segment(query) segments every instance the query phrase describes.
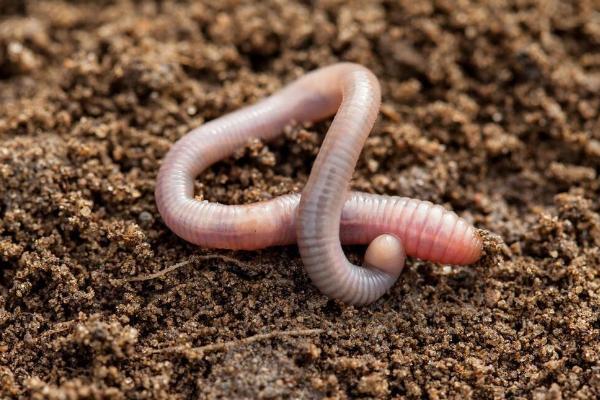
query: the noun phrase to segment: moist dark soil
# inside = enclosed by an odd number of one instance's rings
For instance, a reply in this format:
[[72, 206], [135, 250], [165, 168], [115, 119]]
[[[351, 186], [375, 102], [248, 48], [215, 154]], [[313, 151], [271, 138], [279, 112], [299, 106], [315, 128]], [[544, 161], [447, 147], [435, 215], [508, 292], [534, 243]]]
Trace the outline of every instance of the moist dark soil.
[[[600, 180], [600, 5], [597, 1], [459, 0], [305, 1], [71, 2], [3, 0], [0, 11], [0, 397], [41, 399], [130, 398], [365, 398], [590, 399], [600, 396]], [[362, 153], [352, 184], [354, 190], [427, 199], [453, 210], [485, 231], [485, 257], [472, 267], [450, 267], [411, 259], [395, 286], [378, 302], [366, 307], [347, 306], [322, 296], [306, 277], [296, 246], [244, 252], [201, 249], [176, 237], [163, 223], [155, 207], [153, 192], [159, 163], [173, 142], [192, 128], [265, 97], [307, 71], [343, 60], [364, 64], [380, 78], [383, 91], [382, 113]], [[275, 143], [253, 142], [197, 178], [197, 197], [229, 204], [245, 204], [301, 190], [330, 121], [309, 125], [291, 125]], [[364, 248], [347, 248], [349, 258], [359, 264]]]

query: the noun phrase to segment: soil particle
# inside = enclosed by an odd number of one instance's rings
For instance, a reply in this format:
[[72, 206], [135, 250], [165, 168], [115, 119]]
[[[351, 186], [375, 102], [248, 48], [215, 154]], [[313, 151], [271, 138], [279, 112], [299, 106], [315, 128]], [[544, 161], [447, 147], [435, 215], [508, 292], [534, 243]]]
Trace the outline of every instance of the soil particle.
[[[600, 394], [600, 218], [598, 171], [600, 164], [600, 100], [599, 5], [593, 1], [337, 1], [104, 1], [94, 2], [0, 1], [0, 398], [72, 399], [97, 398], [506, 398], [525, 399], [598, 398]], [[485, 256], [473, 267], [450, 267], [412, 260], [390, 292], [372, 306], [357, 308], [326, 299], [309, 283], [295, 246], [252, 252], [202, 250], [179, 239], [165, 227], [155, 207], [153, 192], [158, 166], [172, 143], [192, 128], [266, 96], [307, 71], [342, 60], [364, 63], [380, 78], [383, 91], [382, 113], [364, 148], [351, 186], [356, 190], [421, 198], [445, 205], [482, 229]], [[199, 176], [196, 197], [228, 204], [250, 203], [301, 190], [328, 126], [328, 121], [315, 124], [291, 124], [275, 142], [254, 141]], [[348, 258], [359, 264], [364, 248], [349, 247]]]

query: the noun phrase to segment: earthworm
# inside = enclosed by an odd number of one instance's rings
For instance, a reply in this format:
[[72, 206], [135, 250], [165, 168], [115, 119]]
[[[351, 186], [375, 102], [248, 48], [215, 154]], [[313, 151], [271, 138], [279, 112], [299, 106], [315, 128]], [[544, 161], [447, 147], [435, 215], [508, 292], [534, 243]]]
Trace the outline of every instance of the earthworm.
[[[165, 157], [157, 177], [155, 196], [158, 209], [166, 225], [181, 238], [204, 247], [251, 250], [297, 242], [305, 268], [312, 281], [324, 294], [351, 304], [367, 304], [376, 300], [392, 286], [404, 266], [405, 254], [434, 262], [461, 265], [478, 261], [482, 251], [482, 242], [474, 227], [454, 213], [430, 202], [394, 196], [378, 195], [349, 191], [349, 182], [362, 148], [378, 114], [381, 95], [378, 80], [367, 68], [351, 63], [339, 63], [310, 72], [272, 95], [254, 104], [208, 122], [193, 130], [176, 142]], [[292, 121], [302, 122], [322, 120], [336, 113], [322, 145], [302, 194], [283, 195], [270, 200], [246, 205], [227, 205], [196, 200], [194, 196], [194, 179], [203, 170], [242, 147], [251, 139], [271, 140], [282, 132], [283, 128]], [[369, 244], [365, 257], [365, 267], [355, 266], [348, 261], [342, 250], [341, 244]]]

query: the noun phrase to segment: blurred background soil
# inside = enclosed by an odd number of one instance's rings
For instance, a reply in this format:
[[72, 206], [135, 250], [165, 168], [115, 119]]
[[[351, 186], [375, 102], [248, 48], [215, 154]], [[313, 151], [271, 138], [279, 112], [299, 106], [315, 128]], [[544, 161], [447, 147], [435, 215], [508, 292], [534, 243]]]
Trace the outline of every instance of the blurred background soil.
[[[0, 6], [0, 398], [93, 398], [412, 398], [585, 399], [600, 396], [600, 214], [598, 169], [600, 165], [600, 4], [596, 1], [523, 0], [471, 1], [467, 0], [295, 1], [101, 2], [1, 1]], [[352, 184], [356, 190], [414, 197], [443, 204], [488, 232], [485, 258], [472, 267], [448, 267], [412, 259], [391, 292], [371, 306], [357, 308], [324, 298], [309, 282], [295, 246], [250, 252], [204, 250], [180, 240], [164, 226], [154, 204], [153, 188], [160, 162], [172, 143], [192, 128], [266, 96], [303, 73], [341, 60], [353, 61], [371, 68], [383, 83], [383, 112], [365, 147]], [[317, 124], [290, 126], [276, 143], [253, 142], [197, 179], [197, 197], [230, 204], [249, 203], [302, 189], [329, 121]], [[364, 248], [348, 248], [349, 258], [359, 264]]]

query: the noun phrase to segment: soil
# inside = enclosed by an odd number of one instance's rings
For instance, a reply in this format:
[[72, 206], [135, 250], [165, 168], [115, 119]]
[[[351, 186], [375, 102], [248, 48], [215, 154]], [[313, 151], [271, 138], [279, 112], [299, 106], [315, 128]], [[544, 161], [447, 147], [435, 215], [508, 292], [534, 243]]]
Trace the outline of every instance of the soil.
[[[0, 9], [0, 397], [41, 399], [126, 398], [371, 398], [586, 399], [600, 397], [600, 184], [596, 173], [600, 167], [600, 4], [596, 1], [497, 0], [480, 3], [467, 0], [295, 1], [113, 2], [3, 1]], [[352, 184], [356, 190], [420, 198], [445, 205], [486, 231], [485, 258], [470, 267], [449, 267], [411, 259], [396, 285], [381, 299], [368, 307], [353, 307], [325, 298], [310, 284], [295, 246], [246, 253], [201, 249], [179, 239], [165, 227], [155, 207], [153, 192], [158, 166], [171, 144], [192, 128], [264, 97], [307, 71], [342, 60], [369, 66], [382, 81], [383, 110], [361, 156]], [[229, 204], [249, 203], [302, 189], [328, 123], [290, 126], [275, 143], [254, 142], [197, 178], [198, 197]], [[347, 248], [349, 258], [359, 264], [364, 248]]]

